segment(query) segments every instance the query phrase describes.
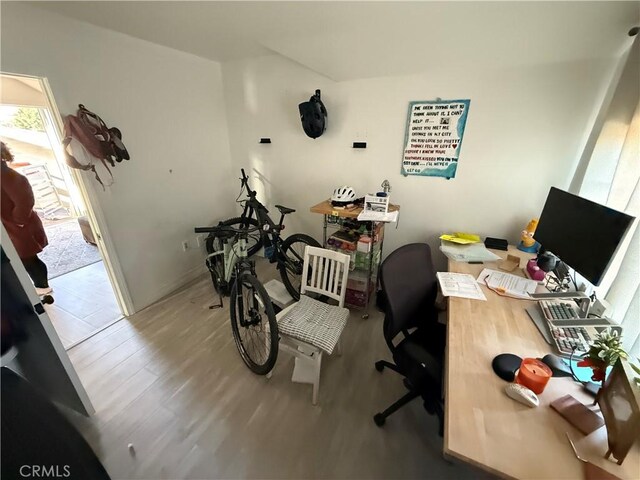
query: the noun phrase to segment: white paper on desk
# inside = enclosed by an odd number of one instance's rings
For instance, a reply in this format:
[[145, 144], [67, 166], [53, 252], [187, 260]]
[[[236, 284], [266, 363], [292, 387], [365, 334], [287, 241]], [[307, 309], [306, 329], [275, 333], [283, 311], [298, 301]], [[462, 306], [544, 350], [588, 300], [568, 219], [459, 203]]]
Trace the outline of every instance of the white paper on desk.
[[385, 212], [365, 211], [364, 210], [358, 215], [357, 220], [362, 221], [368, 221], [391, 222], [396, 222], [397, 220], [399, 211], [398, 210], [391, 212], [383, 213]]
[[529, 293], [536, 293], [537, 282], [524, 277], [485, 268], [481, 272], [476, 281], [483, 285], [489, 285], [490, 288], [503, 290], [508, 295], [520, 298], [530, 299]]
[[483, 243], [478, 243], [465, 245], [461, 245], [446, 241], [442, 241], [440, 247], [439, 247], [443, 254], [452, 260], [462, 262], [468, 262], [472, 261], [479, 262], [488, 262], [500, 260], [501, 257], [488, 250]]
[[436, 276], [437, 276], [442, 292], [444, 296], [451, 296], [486, 301], [486, 297], [473, 276], [469, 274], [446, 272], [437, 272]]

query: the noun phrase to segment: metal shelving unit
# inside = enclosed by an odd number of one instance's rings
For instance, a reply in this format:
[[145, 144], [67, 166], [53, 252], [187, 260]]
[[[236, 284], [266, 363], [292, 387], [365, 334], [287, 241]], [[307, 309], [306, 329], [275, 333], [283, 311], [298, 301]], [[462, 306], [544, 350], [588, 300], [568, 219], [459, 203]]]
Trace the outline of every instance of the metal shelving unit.
[[[370, 236], [372, 240], [369, 252], [348, 251], [338, 250], [343, 253], [352, 254], [352, 263], [354, 267], [350, 272], [348, 280], [346, 306], [365, 310], [361, 317], [366, 320], [369, 316], [369, 306], [376, 290], [379, 266], [381, 261], [385, 226], [384, 222], [374, 222], [370, 221], [362, 222], [357, 221], [357, 217], [362, 210], [361, 208], [345, 209], [335, 209], [328, 200], [311, 207], [311, 212], [323, 214], [323, 247], [335, 249], [327, 244], [329, 230], [337, 231], [347, 222], [365, 226], [365, 234]], [[399, 205], [390, 205], [390, 210], [399, 210]]]

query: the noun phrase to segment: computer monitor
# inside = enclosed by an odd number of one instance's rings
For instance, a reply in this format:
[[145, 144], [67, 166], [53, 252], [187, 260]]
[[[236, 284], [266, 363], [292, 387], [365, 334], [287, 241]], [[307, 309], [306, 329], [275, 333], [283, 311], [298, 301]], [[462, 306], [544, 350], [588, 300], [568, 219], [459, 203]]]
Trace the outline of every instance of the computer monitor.
[[550, 251], [571, 267], [593, 285], [599, 285], [618, 247], [634, 218], [626, 214], [556, 188], [551, 187], [533, 238], [541, 244], [541, 251]]

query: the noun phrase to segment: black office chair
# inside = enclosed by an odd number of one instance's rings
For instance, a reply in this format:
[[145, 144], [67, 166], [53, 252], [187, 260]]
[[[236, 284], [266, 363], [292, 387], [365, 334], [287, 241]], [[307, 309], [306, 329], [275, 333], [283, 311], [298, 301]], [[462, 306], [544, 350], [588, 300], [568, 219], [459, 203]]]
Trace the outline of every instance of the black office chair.
[[[421, 396], [426, 410], [431, 414], [436, 414], [440, 422], [440, 435], [443, 435], [444, 413], [442, 401], [442, 383], [444, 350], [446, 339], [446, 327], [437, 321], [437, 310], [434, 304], [437, 293], [437, 280], [433, 266], [430, 247], [426, 244], [416, 243], [401, 247], [390, 254], [381, 267], [382, 304], [385, 314], [383, 329], [384, 338], [393, 356], [393, 363], [383, 360], [376, 362], [374, 367], [381, 372], [386, 367], [402, 375], [408, 392], [384, 411], [375, 415], [374, 420], [379, 427], [385, 423], [387, 417], [412, 400]], [[394, 341], [401, 332], [404, 338], [394, 346]]]

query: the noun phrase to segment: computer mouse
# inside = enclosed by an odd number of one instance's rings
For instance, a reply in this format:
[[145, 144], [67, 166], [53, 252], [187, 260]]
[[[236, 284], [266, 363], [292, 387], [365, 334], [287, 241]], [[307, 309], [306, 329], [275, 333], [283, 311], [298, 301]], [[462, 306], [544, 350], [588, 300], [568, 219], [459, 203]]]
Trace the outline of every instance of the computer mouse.
[[563, 359], [553, 354], [547, 354], [540, 360], [550, 368], [552, 372], [554, 377], [571, 377], [572, 375], [570, 368], [563, 360]]
[[537, 407], [539, 404], [539, 400], [537, 396], [534, 392], [527, 388], [519, 384], [515, 383], [511, 383], [505, 387], [505, 393], [511, 398], [527, 406], [532, 407]]

